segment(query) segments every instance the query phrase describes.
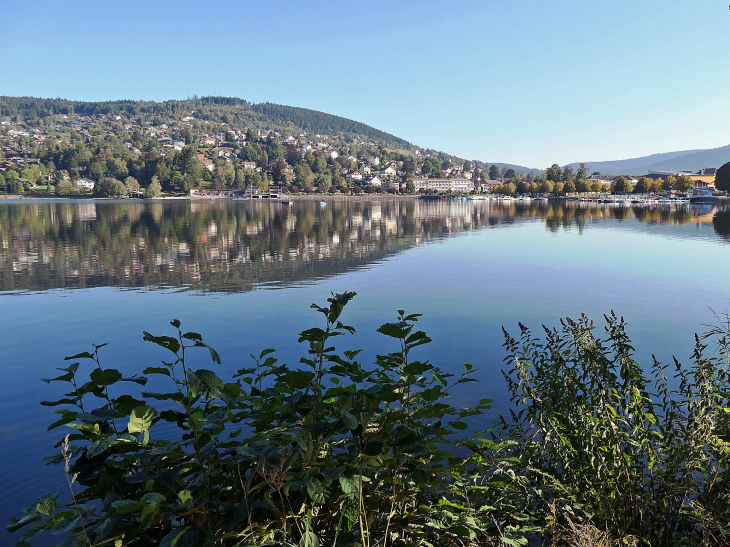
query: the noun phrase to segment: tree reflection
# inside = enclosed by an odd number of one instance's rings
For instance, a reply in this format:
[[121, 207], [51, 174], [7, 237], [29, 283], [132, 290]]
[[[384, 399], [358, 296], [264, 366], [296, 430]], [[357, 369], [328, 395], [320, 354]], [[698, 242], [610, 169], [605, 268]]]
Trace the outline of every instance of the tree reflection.
[[438, 201], [393, 198], [376, 200], [319, 202], [303, 200], [287, 206], [279, 203], [232, 201], [41, 201], [0, 202], [0, 291], [107, 286], [187, 289], [234, 292], [250, 290], [261, 284], [291, 284], [340, 273], [376, 262], [410, 247], [473, 230], [538, 220], [553, 232], [575, 228], [582, 232], [594, 224], [611, 220], [630, 221], [646, 224], [686, 224], [711, 216], [717, 233], [727, 239], [730, 232], [730, 212], [684, 207], [680, 209], [615, 207], [573, 202], [536, 202]]

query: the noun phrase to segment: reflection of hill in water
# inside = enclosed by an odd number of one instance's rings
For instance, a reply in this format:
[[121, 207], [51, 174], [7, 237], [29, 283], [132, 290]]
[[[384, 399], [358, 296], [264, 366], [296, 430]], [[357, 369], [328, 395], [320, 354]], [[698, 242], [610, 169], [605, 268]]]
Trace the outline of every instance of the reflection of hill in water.
[[466, 204], [436, 203], [394, 199], [373, 201], [338, 201], [321, 208], [318, 202], [305, 201], [289, 206], [264, 202], [221, 201], [111, 202], [0, 202], [0, 290], [38, 290], [103, 286], [132, 287], [175, 287], [229, 292], [246, 291], [261, 283], [294, 283], [341, 273], [378, 261], [416, 244], [470, 229], [474, 223], [479, 224], [479, 212]]
[[[396, 198], [370, 201], [330, 201], [324, 208], [316, 201], [302, 201], [290, 206], [265, 202], [202, 201], [148, 202], [38, 201], [0, 202], [0, 290], [45, 290], [55, 288], [80, 288], [96, 286], [178, 288], [227, 292], [247, 291], [260, 284], [293, 284], [361, 268], [418, 244], [484, 227], [504, 225], [530, 220], [542, 220], [551, 231], [576, 226], [580, 231], [592, 224], [610, 219], [639, 221], [642, 225], [714, 222], [719, 234], [730, 222], [723, 216], [729, 213], [686, 208], [676, 212], [665, 209], [624, 209], [568, 204], [429, 201]], [[728, 238], [730, 228], [721, 234]]]

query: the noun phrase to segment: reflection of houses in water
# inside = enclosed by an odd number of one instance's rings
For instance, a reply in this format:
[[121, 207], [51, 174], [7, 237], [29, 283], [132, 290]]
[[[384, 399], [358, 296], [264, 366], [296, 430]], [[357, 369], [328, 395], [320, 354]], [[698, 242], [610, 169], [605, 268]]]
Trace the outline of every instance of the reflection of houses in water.
[[610, 208], [593, 204], [589, 207], [560, 203], [500, 204], [483, 201], [430, 201], [397, 198], [375, 201], [332, 201], [325, 210], [313, 202], [300, 202], [290, 207], [271, 207], [261, 202], [181, 202], [138, 204], [88, 203], [30, 204], [16, 214], [0, 216], [0, 290], [109, 285], [118, 286], [169, 286], [230, 291], [248, 290], [256, 283], [292, 282], [340, 273], [381, 259], [410, 247], [483, 227], [513, 224], [521, 220], [542, 219], [549, 229], [579, 227], [614, 219], [651, 224], [702, 226], [712, 223], [719, 234], [730, 221], [718, 217], [713, 206], [683, 206], [681, 211], [659, 206], [655, 209]]
[[96, 203], [93, 202], [89, 203], [81, 203], [78, 205], [77, 216], [78, 219], [83, 222], [93, 221], [97, 219], [97, 212]]

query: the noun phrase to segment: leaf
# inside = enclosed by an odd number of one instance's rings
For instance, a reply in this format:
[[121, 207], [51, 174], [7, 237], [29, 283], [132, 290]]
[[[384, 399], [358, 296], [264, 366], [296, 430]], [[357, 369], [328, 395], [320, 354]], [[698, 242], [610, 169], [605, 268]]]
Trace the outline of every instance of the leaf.
[[13, 533], [23, 527], [32, 522], [36, 522], [42, 518], [36, 514], [27, 514], [18, 520], [14, 522], [7, 526], [8, 533]]
[[40, 513], [50, 517], [53, 513], [56, 507], [55, 500], [48, 498], [44, 498], [36, 504], [36, 510]]
[[299, 545], [301, 547], [319, 547], [319, 540], [315, 533], [310, 530], [306, 530], [302, 536]]
[[144, 502], [143, 501], [125, 500], [119, 500], [112, 502], [111, 506], [115, 511], [116, 513], [123, 514], [129, 513], [137, 510], [141, 508]]
[[181, 509], [186, 509], [190, 505], [193, 500], [193, 496], [189, 490], [183, 490], [178, 493], [178, 503]]
[[116, 398], [113, 402], [114, 407], [119, 415], [124, 416], [129, 416], [134, 408], [145, 404], [144, 401], [141, 401], [129, 395], [123, 395]]
[[140, 518], [140, 522], [138, 530], [143, 530], [149, 527], [154, 521], [156, 516], [158, 516], [160, 512], [160, 507], [159, 503], [155, 502], [151, 502], [144, 507], [141, 513]]
[[128, 430], [130, 434], [137, 434], [148, 430], [157, 414], [155, 409], [148, 405], [143, 405], [135, 408], [130, 415], [130, 420], [128, 426]]
[[144, 375], [145, 374], [162, 374], [168, 376], [170, 376], [170, 372], [167, 368], [161, 367], [148, 367], [143, 370]]
[[165, 536], [164, 536], [160, 542], [159, 547], [175, 547], [175, 546], [189, 529], [189, 527], [182, 528], [174, 528]]
[[156, 337], [145, 331], [143, 333], [143, 340], [146, 341], [151, 342], [170, 351], [175, 354], [179, 351], [180, 347], [179, 341], [175, 338], [170, 337], [166, 336], [160, 336]]
[[122, 378], [122, 373], [115, 369], [106, 369], [102, 370], [98, 369], [94, 369], [89, 376], [92, 382], [98, 385], [103, 386], [111, 385], [118, 381]]
[[371, 456], [375, 456], [379, 455], [382, 451], [384, 446], [382, 442], [378, 441], [374, 441], [370, 440], [367, 444], [364, 450], [364, 454]]
[[341, 417], [345, 425], [348, 429], [353, 430], [357, 428], [358, 422], [356, 418], [348, 411], [343, 409], [340, 412]]
[[310, 387], [315, 376], [313, 372], [298, 370], [286, 370], [285, 377], [288, 385], [295, 389], [302, 389]]
[[[217, 376], [214, 372], [206, 369], [198, 369], [193, 373], [199, 382], [198, 390], [209, 398], [215, 398], [219, 397], [224, 386], [223, 380]], [[188, 375], [190, 377], [190, 371]]]
[[324, 503], [325, 499], [326, 488], [324, 486], [318, 479], [312, 479], [306, 484], [307, 491], [310, 497], [314, 502], [319, 503]]
[[415, 469], [412, 473], [413, 480], [419, 485], [424, 485], [428, 483], [429, 477], [427, 472], [422, 469]]
[[216, 350], [213, 349], [213, 348], [206, 344], [202, 342], [198, 341], [197, 343], [196, 341], [195, 347], [206, 347], [209, 351], [212, 361], [220, 365], [221, 363], [220, 357]]
[[153, 492], [147, 492], [143, 497], [144, 500], [148, 502], [155, 502], [162, 503], [166, 501], [166, 497], [163, 495], [159, 493]]
[[53, 535], [58, 535], [66, 533], [71, 531], [78, 523], [81, 518], [77, 517], [71, 520], [62, 520], [57, 522], [53, 527], [50, 532]]
[[399, 339], [403, 339], [407, 337], [412, 327], [408, 326], [405, 322], [399, 322], [397, 323], [386, 323], [377, 328], [377, 332], [393, 338]]
[[339, 480], [343, 493], [347, 495], [355, 494], [359, 491], [359, 486], [358, 477], [354, 477], [348, 478], [340, 474]]
[[103, 452], [113, 445], [117, 439], [116, 437], [112, 435], [106, 438], [96, 441], [88, 448], [87, 453], [88, 457], [93, 457]]
[[71, 360], [84, 358], [93, 359], [93, 355], [88, 352], [83, 352], [72, 356], [68, 356], [63, 359], [66, 360]]

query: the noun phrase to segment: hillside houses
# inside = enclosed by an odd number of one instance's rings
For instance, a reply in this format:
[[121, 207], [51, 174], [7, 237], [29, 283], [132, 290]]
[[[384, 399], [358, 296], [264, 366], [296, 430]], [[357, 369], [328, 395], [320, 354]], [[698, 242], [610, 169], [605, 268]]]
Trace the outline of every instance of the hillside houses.
[[[40, 124], [29, 124], [10, 117], [0, 120], [0, 175], [28, 179], [27, 187], [69, 179], [77, 190], [96, 191], [105, 177], [123, 181], [130, 177], [136, 179], [143, 191], [151, 184], [154, 177], [165, 193], [188, 193], [190, 189], [242, 189], [252, 185], [264, 188], [277, 183], [289, 191], [314, 191], [347, 192], [378, 191], [405, 192], [415, 187], [408, 182], [414, 177], [421, 181], [415, 191], [471, 192], [476, 187], [468, 182], [474, 176], [461, 165], [462, 160], [451, 158], [445, 161], [442, 153], [414, 149], [408, 152], [388, 148], [370, 138], [353, 138], [287, 129], [275, 125], [266, 129], [230, 124], [215, 120], [209, 111], [203, 115], [187, 109], [178, 119], [162, 113], [151, 116], [129, 112], [126, 105], [124, 111], [99, 114], [74, 113], [53, 115]], [[37, 172], [20, 174], [30, 166], [38, 166]], [[430, 161], [431, 168], [422, 169], [425, 161]]]

